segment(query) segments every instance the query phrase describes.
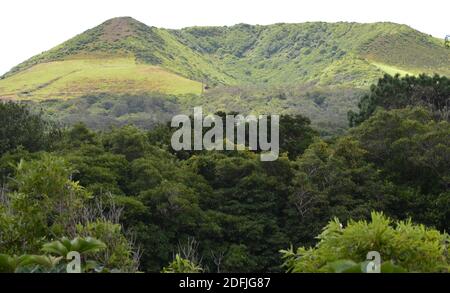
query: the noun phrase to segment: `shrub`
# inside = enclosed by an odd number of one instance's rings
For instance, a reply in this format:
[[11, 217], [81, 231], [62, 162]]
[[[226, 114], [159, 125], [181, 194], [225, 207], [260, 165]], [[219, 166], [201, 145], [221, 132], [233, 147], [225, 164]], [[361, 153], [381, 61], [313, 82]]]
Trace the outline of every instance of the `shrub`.
[[[337, 218], [330, 222], [318, 237], [319, 243], [313, 248], [299, 247], [296, 253], [292, 249], [281, 251], [285, 260], [284, 266], [288, 272], [334, 272], [339, 271], [338, 267], [351, 267], [357, 263], [365, 261], [368, 251], [376, 251], [380, 253], [382, 262], [387, 271], [401, 271], [400, 267], [409, 272], [450, 272], [450, 267], [447, 246], [449, 239], [448, 234], [443, 234], [433, 229], [429, 229], [422, 225], [415, 225], [409, 220], [392, 223], [392, 221], [381, 213], [371, 212], [372, 221], [350, 221], [345, 229]], [[398, 269], [392, 269], [394, 265]]]

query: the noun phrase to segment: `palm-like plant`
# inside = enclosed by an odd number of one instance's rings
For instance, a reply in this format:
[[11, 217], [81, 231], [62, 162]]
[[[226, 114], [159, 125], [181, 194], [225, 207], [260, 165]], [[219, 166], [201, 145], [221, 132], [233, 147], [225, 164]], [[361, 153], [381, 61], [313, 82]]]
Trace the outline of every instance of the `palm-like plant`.
[[38, 267], [43, 268], [49, 270], [55, 267], [60, 261], [63, 257], [56, 257], [44, 255], [26, 255], [28, 254], [18, 256], [16, 255], [11, 256], [4, 254], [0, 254], [0, 272], [8, 273], [12, 273], [22, 271], [26, 268], [33, 268], [29, 271], [32, 272]]
[[[60, 240], [54, 241], [43, 245], [42, 251], [49, 255], [30, 255], [26, 254], [18, 256], [14, 255], [0, 254], [0, 272], [5, 273], [28, 272], [63, 272], [65, 268], [65, 264], [61, 261], [66, 259], [68, 253], [73, 251], [77, 252], [81, 255], [98, 251], [107, 247], [102, 241], [90, 237], [82, 238], [78, 237], [72, 240], [64, 237]], [[96, 263], [92, 261], [86, 261], [86, 264], [83, 270], [88, 271], [97, 267]]]
[[69, 252], [75, 251], [81, 254], [84, 254], [92, 252], [96, 252], [106, 248], [106, 245], [102, 241], [89, 237], [84, 238], [76, 237], [75, 239], [71, 240], [65, 237], [60, 240], [54, 241], [43, 245], [42, 251], [51, 254], [57, 255], [62, 257], [66, 257]]

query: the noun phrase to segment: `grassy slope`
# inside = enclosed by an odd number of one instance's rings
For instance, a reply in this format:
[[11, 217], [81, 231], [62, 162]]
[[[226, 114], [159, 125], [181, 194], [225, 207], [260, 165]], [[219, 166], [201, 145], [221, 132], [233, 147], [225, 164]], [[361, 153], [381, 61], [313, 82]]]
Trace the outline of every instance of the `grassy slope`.
[[384, 72], [390, 75], [393, 75], [398, 74], [402, 76], [411, 75], [416, 75], [420, 74], [420, 71], [410, 70], [406, 70], [400, 69], [397, 67], [376, 62], [372, 62], [370, 63]]
[[56, 61], [39, 64], [16, 74], [5, 80], [0, 80], [0, 95], [10, 98], [19, 99], [25, 99], [70, 98], [86, 94], [104, 93], [119, 94], [131, 93], [138, 94], [153, 92], [159, 92], [184, 95], [185, 94], [201, 94], [201, 83], [190, 80], [160, 67], [144, 64], [136, 64], [133, 58], [107, 58], [103, 57], [99, 59], [73, 59], [61, 61]]

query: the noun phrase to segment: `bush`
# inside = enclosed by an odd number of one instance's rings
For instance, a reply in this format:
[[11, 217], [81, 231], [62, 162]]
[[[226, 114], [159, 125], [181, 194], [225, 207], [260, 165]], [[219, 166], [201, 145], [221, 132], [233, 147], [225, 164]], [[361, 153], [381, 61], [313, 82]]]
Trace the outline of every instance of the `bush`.
[[204, 270], [201, 267], [186, 259], [181, 258], [179, 254], [176, 254], [175, 259], [167, 267], [163, 268], [162, 272], [165, 273], [200, 273]]
[[392, 221], [381, 213], [371, 212], [372, 222], [360, 221], [350, 221], [345, 229], [337, 218], [330, 222], [318, 237], [319, 243], [313, 248], [299, 247], [296, 253], [292, 249], [281, 251], [285, 260], [284, 266], [288, 272], [335, 272], [338, 263], [341, 267], [347, 261], [349, 267], [354, 264], [365, 261], [368, 251], [376, 251], [380, 253], [383, 267], [400, 267], [409, 272], [450, 272], [450, 266], [447, 246], [449, 239], [448, 234], [442, 234], [433, 229], [429, 229], [422, 225], [415, 225], [409, 220], [392, 223]]

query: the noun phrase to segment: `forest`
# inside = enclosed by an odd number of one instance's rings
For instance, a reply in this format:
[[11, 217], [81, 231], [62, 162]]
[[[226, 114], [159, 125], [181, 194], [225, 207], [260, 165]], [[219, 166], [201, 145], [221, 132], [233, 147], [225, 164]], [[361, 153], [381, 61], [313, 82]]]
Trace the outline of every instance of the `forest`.
[[82, 255], [82, 272], [362, 272], [368, 251], [378, 251], [382, 257], [381, 272], [450, 272], [450, 257], [448, 253], [450, 217], [450, 79], [442, 76], [385, 76], [361, 97], [357, 108], [347, 114], [350, 129], [331, 134], [312, 125], [310, 119], [300, 114], [286, 113], [280, 118], [280, 158], [272, 162], [259, 161], [258, 151], [174, 151], [169, 144], [173, 130], [167, 123], [156, 123], [144, 128], [129, 124], [94, 130], [81, 122], [70, 126], [56, 122], [25, 103], [4, 102], [0, 107], [0, 272], [65, 272], [69, 252], [76, 251]]

